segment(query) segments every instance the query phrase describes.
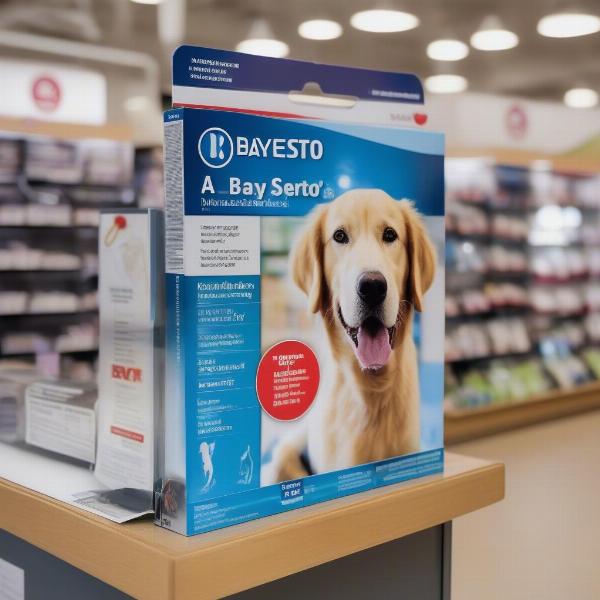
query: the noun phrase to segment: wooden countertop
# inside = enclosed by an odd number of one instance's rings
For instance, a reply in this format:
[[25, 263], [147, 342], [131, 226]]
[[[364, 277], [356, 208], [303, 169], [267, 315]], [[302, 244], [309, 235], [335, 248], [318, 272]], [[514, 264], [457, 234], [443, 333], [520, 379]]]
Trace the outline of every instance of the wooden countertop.
[[501, 500], [504, 496], [504, 465], [446, 452], [445, 473], [390, 486], [189, 538], [162, 529], [147, 521], [118, 525], [4, 480], [0, 479], [0, 527], [120, 590], [139, 599], [185, 600], [223, 597], [434, 526]]

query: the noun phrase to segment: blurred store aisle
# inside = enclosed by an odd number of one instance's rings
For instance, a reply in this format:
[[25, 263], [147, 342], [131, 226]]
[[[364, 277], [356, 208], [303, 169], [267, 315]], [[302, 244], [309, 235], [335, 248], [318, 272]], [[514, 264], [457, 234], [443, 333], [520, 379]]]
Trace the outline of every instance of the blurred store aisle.
[[455, 446], [450, 450], [470, 455], [501, 460], [506, 463], [506, 498], [503, 502], [456, 520], [454, 524], [452, 582], [454, 599], [459, 600], [596, 600], [600, 595], [600, 411]]

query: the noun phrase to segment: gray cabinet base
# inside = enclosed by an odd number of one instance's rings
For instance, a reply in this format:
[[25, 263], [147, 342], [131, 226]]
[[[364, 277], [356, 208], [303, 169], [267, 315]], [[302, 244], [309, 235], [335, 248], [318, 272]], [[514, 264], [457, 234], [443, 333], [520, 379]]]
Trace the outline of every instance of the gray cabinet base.
[[[451, 523], [447, 523], [307, 570], [229, 597], [232, 600], [308, 600], [332, 599], [355, 600], [395, 599], [402, 600], [450, 600]], [[92, 600], [123, 600], [130, 597], [61, 560], [0, 529], [0, 558], [25, 570], [25, 600], [62, 600], [66, 598]]]

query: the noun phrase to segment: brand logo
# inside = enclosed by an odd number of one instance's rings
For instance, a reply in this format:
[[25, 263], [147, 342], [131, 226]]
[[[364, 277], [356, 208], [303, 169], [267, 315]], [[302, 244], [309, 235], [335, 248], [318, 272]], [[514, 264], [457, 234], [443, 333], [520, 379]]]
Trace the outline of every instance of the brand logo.
[[31, 90], [33, 101], [39, 109], [45, 112], [53, 112], [58, 108], [62, 96], [60, 87], [57, 81], [53, 78], [49, 76], [40, 76], [33, 82]]
[[509, 107], [505, 115], [505, 124], [508, 134], [514, 139], [521, 139], [526, 135], [528, 128], [528, 118], [524, 107], [520, 105], [516, 104]]
[[142, 370], [139, 368], [135, 368], [117, 364], [112, 364], [112, 377], [115, 379], [123, 380], [135, 383], [141, 383], [142, 379]]
[[232, 158], [234, 149], [232, 140], [229, 134], [224, 130], [220, 128], [213, 127], [204, 131], [200, 137], [198, 143], [198, 148], [199, 156], [206, 165], [212, 168], [221, 168], [227, 165]]
[[234, 141], [226, 131], [220, 128], [214, 127], [206, 130], [202, 133], [198, 141], [198, 150], [201, 160], [208, 166], [212, 168], [221, 168], [227, 165], [234, 156], [253, 158], [295, 159], [306, 160], [319, 160], [323, 157], [324, 151], [323, 143], [319, 140], [315, 139], [285, 138], [268, 138], [236, 136]]

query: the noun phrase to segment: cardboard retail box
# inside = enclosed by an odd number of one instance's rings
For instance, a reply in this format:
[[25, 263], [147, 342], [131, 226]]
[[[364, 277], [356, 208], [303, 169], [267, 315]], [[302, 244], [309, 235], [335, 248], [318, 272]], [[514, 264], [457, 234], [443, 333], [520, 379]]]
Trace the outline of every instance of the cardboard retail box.
[[97, 385], [64, 381], [38, 381], [27, 386], [25, 394], [25, 440], [27, 444], [49, 451], [92, 464], [95, 462], [96, 443], [96, 417], [95, 408], [97, 396]]
[[164, 445], [158, 523], [186, 535], [190, 535], [443, 470], [442, 404], [443, 400], [444, 227], [443, 136], [418, 128], [426, 119], [421, 84], [415, 76], [262, 58], [235, 53], [182, 46], [174, 56], [174, 103], [184, 106], [165, 112], [166, 252], [166, 375]]

